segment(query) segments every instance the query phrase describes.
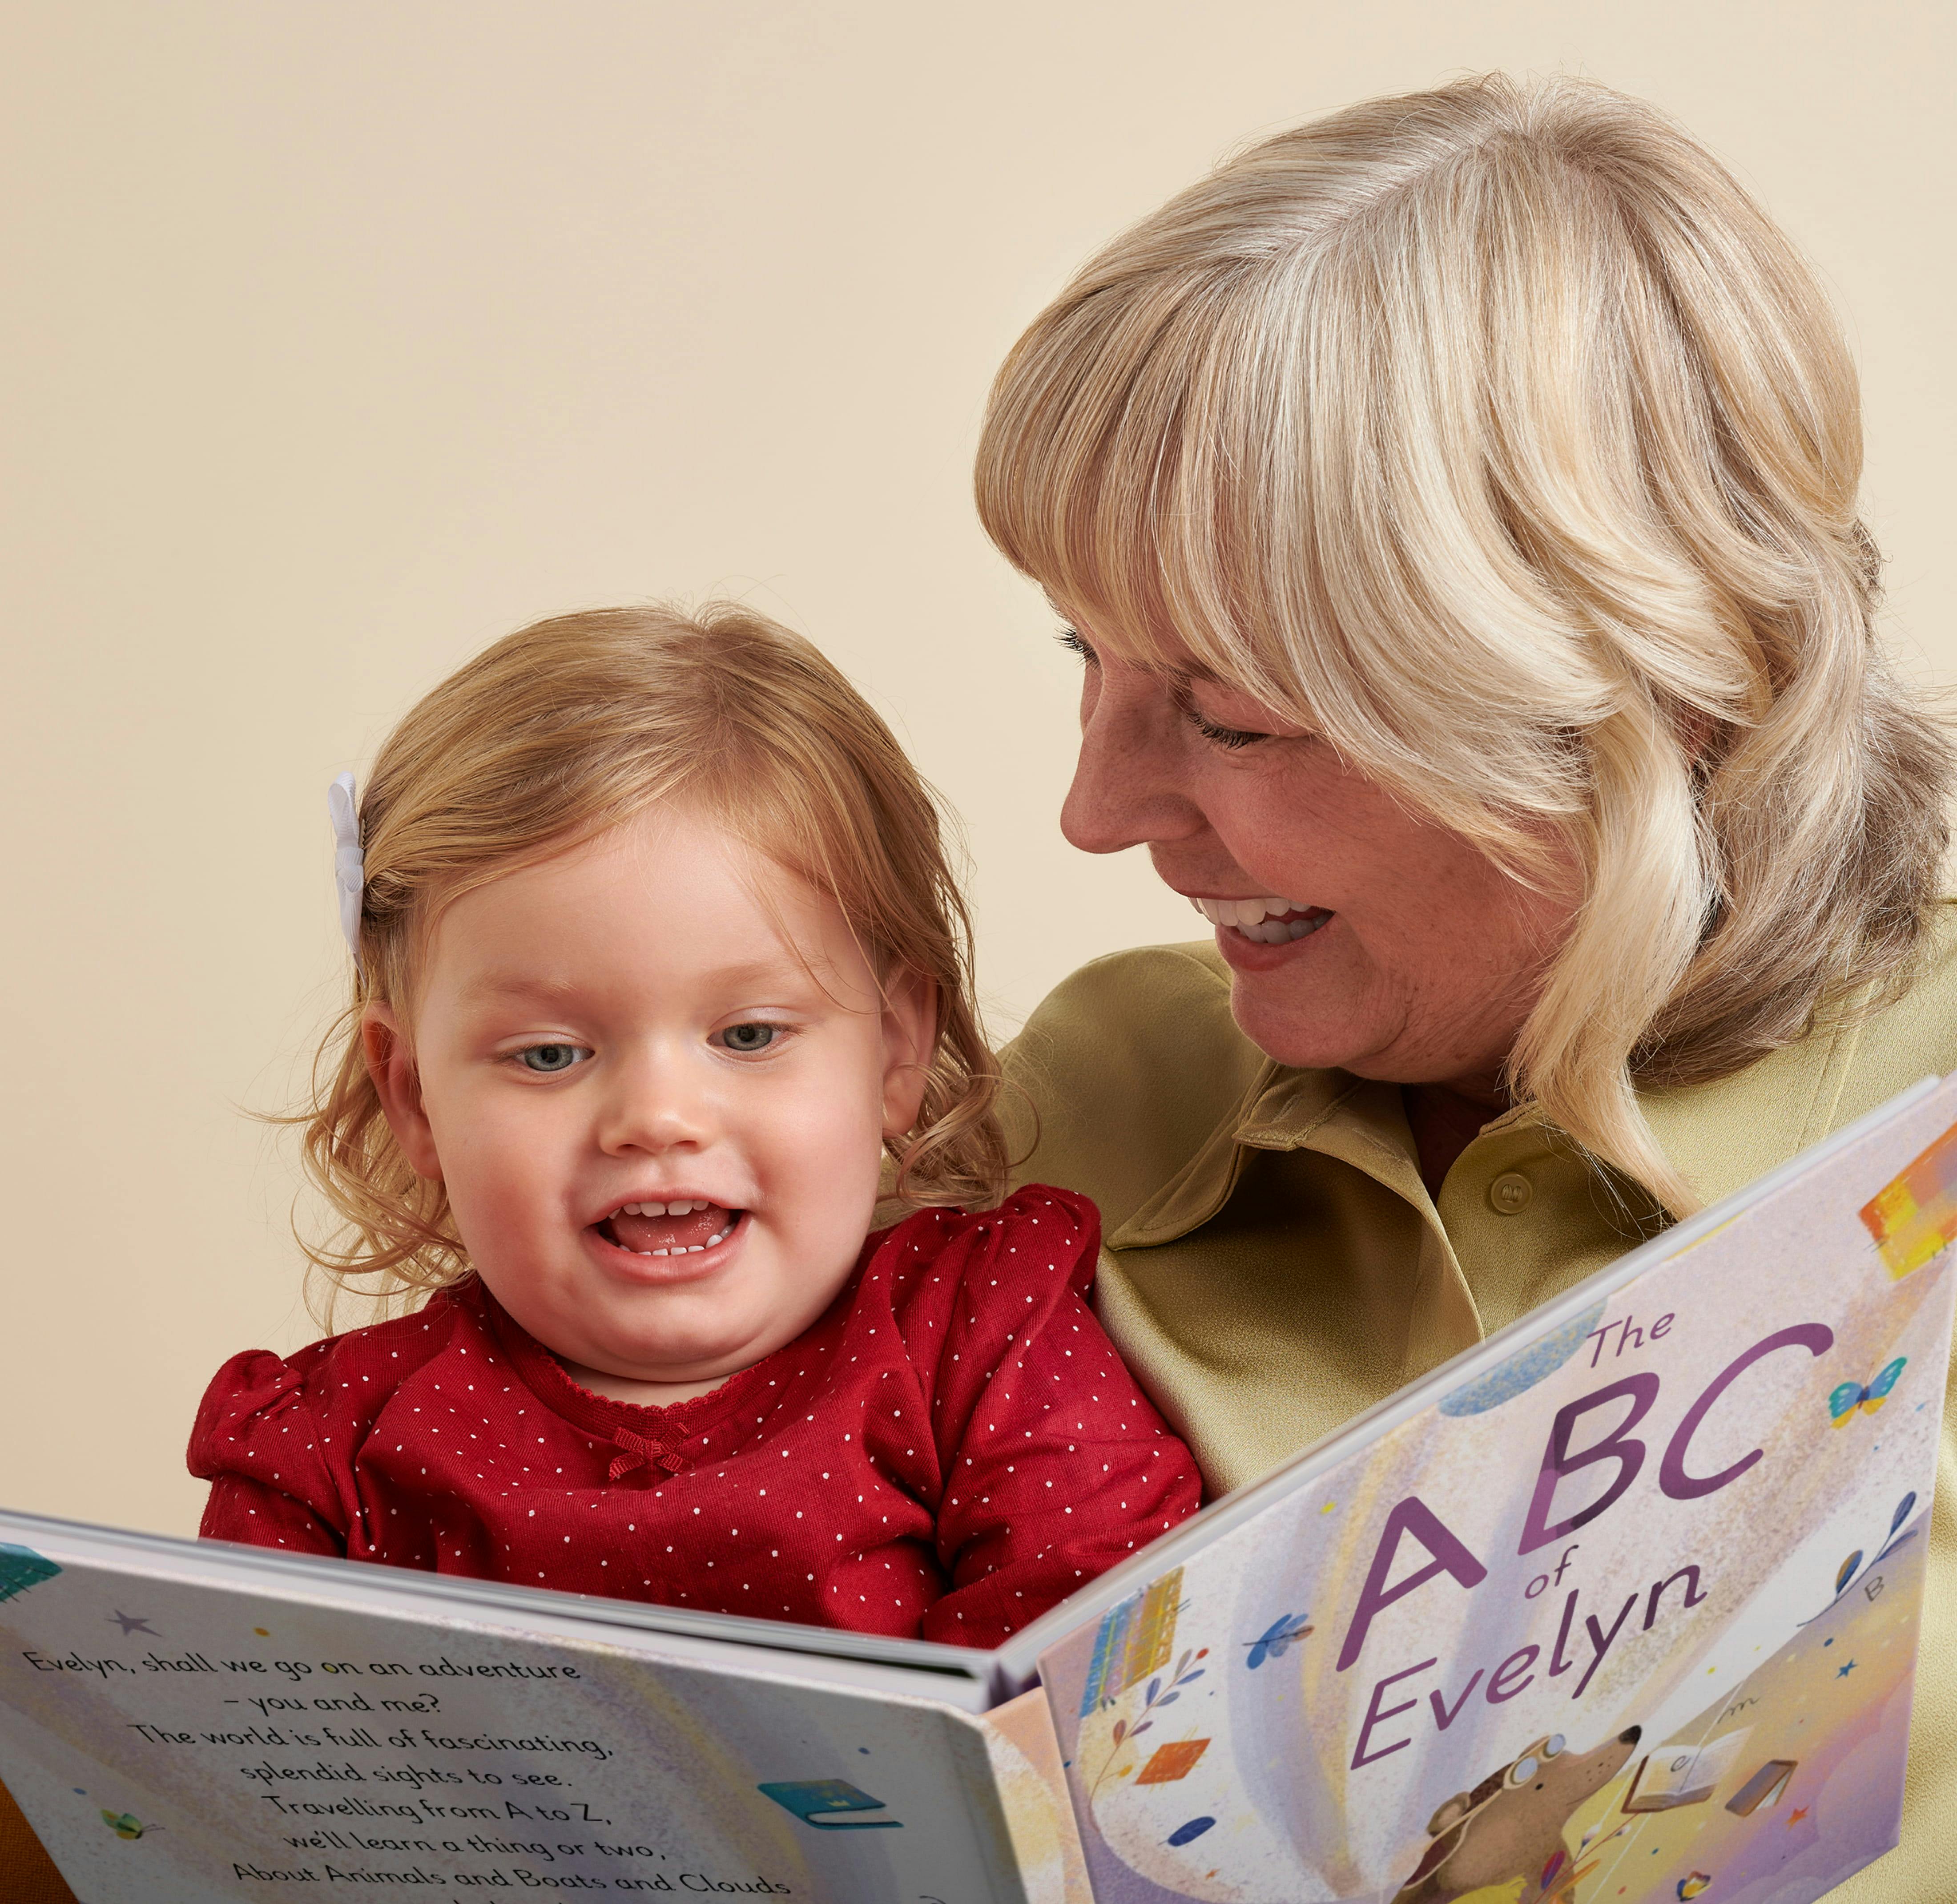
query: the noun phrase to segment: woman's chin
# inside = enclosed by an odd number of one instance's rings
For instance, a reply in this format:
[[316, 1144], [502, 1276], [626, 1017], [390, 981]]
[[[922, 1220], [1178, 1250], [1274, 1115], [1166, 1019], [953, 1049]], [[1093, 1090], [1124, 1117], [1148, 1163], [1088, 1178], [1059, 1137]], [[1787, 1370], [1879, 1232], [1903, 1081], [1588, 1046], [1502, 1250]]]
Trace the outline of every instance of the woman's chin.
[[1314, 938], [1286, 946], [1250, 946], [1256, 959], [1225, 952], [1233, 972], [1231, 1014], [1242, 1034], [1277, 1063], [1298, 1070], [1345, 1069], [1369, 1075], [1369, 1064], [1392, 1039], [1379, 1023], [1380, 997], [1329, 947], [1314, 955]]

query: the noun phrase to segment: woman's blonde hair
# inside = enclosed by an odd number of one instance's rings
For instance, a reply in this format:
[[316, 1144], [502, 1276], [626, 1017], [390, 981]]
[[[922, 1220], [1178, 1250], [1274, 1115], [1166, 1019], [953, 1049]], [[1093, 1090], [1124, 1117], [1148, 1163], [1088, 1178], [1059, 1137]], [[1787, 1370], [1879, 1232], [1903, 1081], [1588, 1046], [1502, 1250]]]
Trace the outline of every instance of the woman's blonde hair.
[[932, 795], [880, 718], [810, 643], [745, 608], [719, 603], [691, 615], [662, 606], [603, 609], [543, 621], [498, 641], [429, 692], [397, 726], [379, 753], [359, 805], [365, 885], [353, 998], [320, 1048], [311, 1110], [299, 1116], [308, 1172], [345, 1226], [307, 1253], [332, 1278], [381, 1273], [381, 1295], [453, 1282], [469, 1267], [441, 1184], [418, 1178], [393, 1137], [363, 1055], [361, 1014], [378, 1001], [410, 1017], [416, 968], [435, 920], [460, 895], [521, 866], [559, 854], [660, 802], [684, 802], [835, 902], [885, 986], [901, 972], [929, 982], [936, 995], [936, 1038], [918, 1124], [890, 1146], [893, 1195], [905, 1204], [991, 1204], [1001, 1194], [1007, 1163], [994, 1107], [999, 1076], [973, 1004], [969, 922]]
[[1634, 1088], [1716, 1080], [1803, 1035], [1820, 1012], [1850, 1009], [1908, 982], [1940, 878], [1953, 761], [1946, 733], [1891, 680], [1872, 630], [1878, 561], [1855, 504], [1862, 454], [1857, 378], [1838, 324], [1810, 268], [1728, 170], [1655, 108], [1591, 84], [1491, 77], [1354, 106], [1254, 146], [1106, 247], [1030, 326], [997, 378], [977, 463], [978, 504], [994, 542], [1120, 654], [1159, 660], [1173, 641], [1224, 680], [1320, 732], [1355, 765], [1527, 881], [1544, 876], [1547, 837], [1566, 842], [1584, 868], [1583, 903], [1511, 1057], [1509, 1082], [1580, 1143], [1684, 1212], [1697, 1200], [1656, 1147]]

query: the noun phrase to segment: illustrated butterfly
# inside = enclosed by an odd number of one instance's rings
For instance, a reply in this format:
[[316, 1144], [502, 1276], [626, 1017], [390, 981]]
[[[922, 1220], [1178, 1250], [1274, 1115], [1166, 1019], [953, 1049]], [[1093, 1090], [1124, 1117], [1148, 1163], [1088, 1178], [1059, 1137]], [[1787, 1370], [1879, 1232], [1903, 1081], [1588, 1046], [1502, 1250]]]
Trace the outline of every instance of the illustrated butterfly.
[[1268, 1659], [1282, 1658], [1291, 1644], [1314, 1632], [1314, 1629], [1309, 1623], [1309, 1615], [1295, 1615], [1286, 1614], [1276, 1621], [1255, 1641], [1242, 1643], [1250, 1648], [1247, 1666], [1253, 1670], [1259, 1667]]
[[1871, 1415], [1880, 1409], [1893, 1389], [1906, 1365], [1907, 1358], [1899, 1357], [1887, 1363], [1866, 1387], [1851, 1381], [1838, 1385], [1829, 1393], [1829, 1406], [1833, 1424], [1837, 1428], [1845, 1426], [1859, 1409]]

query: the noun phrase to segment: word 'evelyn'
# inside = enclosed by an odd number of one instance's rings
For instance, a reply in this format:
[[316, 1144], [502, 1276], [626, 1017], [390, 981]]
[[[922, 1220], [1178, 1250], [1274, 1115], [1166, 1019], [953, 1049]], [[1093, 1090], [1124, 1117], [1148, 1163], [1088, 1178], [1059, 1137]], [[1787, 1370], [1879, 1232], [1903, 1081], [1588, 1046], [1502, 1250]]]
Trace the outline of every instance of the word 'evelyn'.
[[[1554, 1416], [1516, 1553], [1523, 1557], [1592, 1523], [1625, 1496], [1643, 1469], [1649, 1447], [1632, 1432], [1651, 1412], [1661, 1390], [1659, 1375], [1642, 1370], [1611, 1382], [1563, 1406]], [[1470, 1591], [1486, 1579], [1489, 1569], [1418, 1494], [1408, 1494], [1389, 1510], [1339, 1655], [1336, 1668], [1342, 1673], [1358, 1660], [1373, 1621], [1383, 1610], [1444, 1574]], [[1756, 1363], [1782, 1349], [1802, 1348], [1817, 1358], [1833, 1346], [1832, 1331], [1813, 1322], [1781, 1328], [1752, 1344], [1716, 1375], [1686, 1411], [1664, 1448], [1657, 1479], [1662, 1494], [1679, 1501], [1700, 1499], [1733, 1484], [1764, 1457], [1758, 1447], [1713, 1475], [1695, 1475], [1689, 1465], [1692, 1444], [1712, 1409], [1737, 1380]], [[1642, 1598], [1646, 1604], [1641, 1630], [1649, 1630], [1665, 1607], [1667, 1589], [1683, 1583], [1682, 1605], [1690, 1608], [1705, 1598], [1699, 1565], [1690, 1562], [1627, 1596], [1607, 1630], [1593, 1613], [1582, 1622], [1590, 1656], [1571, 1694], [1580, 1697]], [[1488, 1670], [1478, 1668], [1457, 1694], [1429, 1692], [1437, 1729], [1446, 1731], [1479, 1687], [1491, 1703], [1514, 1698], [1533, 1682], [1542, 1648], [1529, 1644]], [[1380, 1724], [1417, 1706], [1417, 1697], [1383, 1706], [1390, 1688], [1437, 1665], [1433, 1657], [1381, 1678], [1373, 1687], [1351, 1764], [1355, 1771], [1410, 1744], [1405, 1736], [1375, 1748], [1372, 1736]], [[1615, 1473], [1595, 1501], [1557, 1519], [1557, 1491], [1567, 1478], [1603, 1462], [1615, 1463]], [[1559, 1677], [1580, 1663], [1570, 1644], [1580, 1592], [1573, 1588], [1567, 1596], [1546, 1676]], [[1571, 1453], [1577, 1425], [1595, 1410], [1628, 1400], [1628, 1412], [1595, 1444]], [[1618, 1355], [1638, 1333], [1626, 1318], [1593, 1333], [1592, 1368], [1597, 1366], [1611, 1333], [1617, 1331]], [[1390, 1586], [1402, 1540], [1409, 1537], [1426, 1551], [1427, 1561]], [[1650, 1331], [1654, 1339], [1663, 1336], [1673, 1319], [1668, 1314]]]

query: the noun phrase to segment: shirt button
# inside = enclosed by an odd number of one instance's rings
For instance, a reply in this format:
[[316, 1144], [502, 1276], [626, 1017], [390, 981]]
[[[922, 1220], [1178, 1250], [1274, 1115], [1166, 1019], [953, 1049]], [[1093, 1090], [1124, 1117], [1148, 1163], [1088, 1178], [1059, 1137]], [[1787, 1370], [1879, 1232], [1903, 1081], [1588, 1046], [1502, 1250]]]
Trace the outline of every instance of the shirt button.
[[1519, 1213], [1528, 1206], [1532, 1197], [1532, 1188], [1526, 1176], [1511, 1172], [1497, 1177], [1490, 1185], [1488, 1198], [1497, 1213], [1510, 1216]]

